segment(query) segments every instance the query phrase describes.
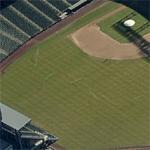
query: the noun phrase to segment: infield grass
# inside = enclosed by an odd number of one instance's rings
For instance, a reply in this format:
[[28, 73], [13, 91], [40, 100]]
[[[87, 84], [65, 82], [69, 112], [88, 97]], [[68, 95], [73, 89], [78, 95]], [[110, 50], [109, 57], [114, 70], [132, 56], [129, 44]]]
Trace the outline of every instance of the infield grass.
[[[135, 11], [131, 9], [127, 7], [128, 8], [126, 8], [120, 12], [119, 12], [115, 15], [108, 18], [109, 19], [104, 20], [97, 24], [100, 26], [101, 30], [102, 31], [106, 33], [113, 38], [119, 41], [120, 42], [125, 43], [130, 41], [124, 36], [116, 30], [113, 27], [113, 25], [122, 19], [127, 16], [131, 13]], [[134, 30], [138, 29], [140, 27], [146, 23], [149, 22], [150, 25], [150, 22], [145, 18], [141, 15], [137, 13], [136, 14], [136, 15], [130, 19], [136, 20], [135, 21], [135, 25], [131, 28]], [[139, 35], [143, 36], [144, 35], [148, 33], [150, 33], [150, 26], [146, 28], [140, 32], [139, 31]]]
[[69, 150], [103, 150], [109, 147], [139, 145], [146, 145], [150, 144], [150, 129], [149, 125], [150, 105], [149, 95], [150, 75], [149, 77], [150, 69], [149, 63], [144, 59], [120, 61], [97, 59], [86, 55], [69, 40], [68, 35], [72, 32], [91, 21], [117, 8], [118, 4], [110, 2], [101, 8], [90, 13], [51, 37], [48, 38], [32, 47], [29, 51], [8, 67], [2, 77], [2, 99], [4, 103], [10, 106], [32, 118], [34, 122], [60, 138], [58, 143], [64, 146]]

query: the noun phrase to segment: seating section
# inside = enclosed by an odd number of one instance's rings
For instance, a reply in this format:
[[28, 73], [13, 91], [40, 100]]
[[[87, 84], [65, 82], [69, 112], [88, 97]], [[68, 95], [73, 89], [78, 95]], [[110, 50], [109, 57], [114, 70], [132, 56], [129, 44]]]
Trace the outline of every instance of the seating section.
[[8, 7], [9, 8], [7, 8], [3, 10], [2, 10], [1, 14], [14, 24], [29, 35], [32, 36], [39, 32], [40, 30], [37, 28], [26, 19], [21, 16]]
[[51, 23], [52, 25], [52, 21], [48, 19], [48, 16], [47, 19], [44, 15], [40, 14], [42, 13], [39, 9], [37, 10], [33, 7], [32, 6], [29, 2], [27, 3], [26, 1], [22, 0], [18, 0], [18, 2], [13, 4], [14, 7], [27, 17], [32, 21], [38, 25], [39, 26], [43, 28], [45, 28], [49, 26]]
[[13, 26], [8, 22], [2, 18], [1, 21], [0, 26], [0, 30], [4, 31], [2, 32], [6, 32], [6, 33], [11, 35], [11, 36], [16, 38], [22, 41], [23, 42], [25, 42], [28, 38], [28, 36], [24, 34], [16, 28], [14, 27], [16, 26]]
[[51, 7], [52, 6], [47, 5], [47, 3], [46, 3], [42, 0], [37, 0], [39, 1], [35, 0], [30, 0], [30, 3], [34, 5], [36, 7], [41, 11], [47, 15], [47, 16], [51, 18], [55, 21], [58, 21], [59, 19], [59, 17], [57, 15], [59, 12]]
[[53, 5], [58, 9], [61, 11], [67, 10], [66, 9], [70, 6], [62, 0], [46, 0]]
[[0, 26], [0, 55], [0, 62], [13, 52], [28, 40], [40, 32], [49, 27], [60, 20], [61, 20], [60, 15], [69, 7], [79, 1], [80, 0], [17, 0], [13, 2], [15, 3], [11, 3], [2, 9], [0, 11], [1, 11], [0, 18], [1, 19]]
[[0, 39], [0, 45], [2, 49], [6, 51], [7, 54], [8, 52], [8, 54], [12, 52], [12, 51], [18, 47], [19, 47], [20, 44], [12, 40], [6, 36], [1, 34], [0, 32], [0, 37], [1, 41]]
[[1, 61], [6, 57], [8, 56], [4, 55], [6, 54], [0, 53], [0, 61]]

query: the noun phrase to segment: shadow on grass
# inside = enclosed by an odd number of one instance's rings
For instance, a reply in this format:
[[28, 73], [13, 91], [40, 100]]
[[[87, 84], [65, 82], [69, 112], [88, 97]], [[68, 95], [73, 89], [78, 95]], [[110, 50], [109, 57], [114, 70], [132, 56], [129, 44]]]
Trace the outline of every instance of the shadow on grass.
[[128, 41], [132, 42], [135, 45], [141, 50], [141, 54], [145, 56], [146, 60], [150, 61], [150, 42], [149, 42], [140, 35], [139, 33], [145, 29], [149, 27], [150, 27], [150, 23], [149, 21], [143, 24], [142, 26], [135, 30], [132, 29], [132, 27], [127, 27], [123, 25], [125, 24], [123, 24], [125, 20], [130, 19], [134, 16], [137, 15], [133, 12], [131, 13], [127, 16], [123, 18], [111, 26], [115, 29], [115, 30], [128, 39]]

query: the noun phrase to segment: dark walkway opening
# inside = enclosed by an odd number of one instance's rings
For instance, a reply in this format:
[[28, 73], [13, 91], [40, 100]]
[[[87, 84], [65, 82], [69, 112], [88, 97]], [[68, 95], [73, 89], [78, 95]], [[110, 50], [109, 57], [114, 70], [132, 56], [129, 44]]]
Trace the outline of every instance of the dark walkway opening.
[[125, 5], [131, 8], [132, 9], [133, 9], [142, 15], [149, 20], [150, 20], [150, 0], [112, 0], [114, 1]]

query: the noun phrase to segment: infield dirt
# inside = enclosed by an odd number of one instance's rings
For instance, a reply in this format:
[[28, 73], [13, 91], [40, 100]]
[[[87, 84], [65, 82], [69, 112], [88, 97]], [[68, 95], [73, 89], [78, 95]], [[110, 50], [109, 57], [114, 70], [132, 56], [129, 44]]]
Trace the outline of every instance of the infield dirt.
[[[99, 26], [98, 26], [94, 23], [93, 23], [86, 26], [85, 26], [72, 34], [71, 37], [73, 41], [83, 52], [89, 54], [87, 55], [92, 56], [107, 59], [136, 59], [142, 57], [141, 51], [139, 50], [137, 46], [136, 46], [132, 43], [120, 43], [109, 36], [100, 30]], [[150, 41], [150, 34], [148, 34], [143, 37], [147, 40]]]

